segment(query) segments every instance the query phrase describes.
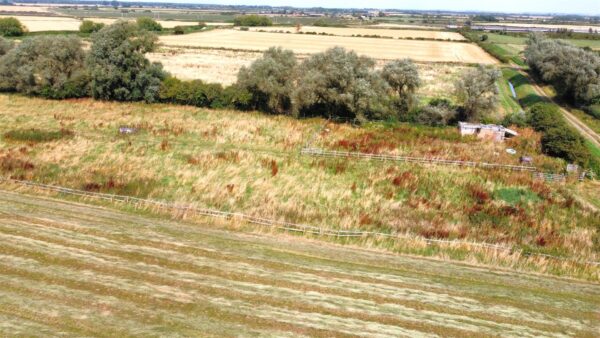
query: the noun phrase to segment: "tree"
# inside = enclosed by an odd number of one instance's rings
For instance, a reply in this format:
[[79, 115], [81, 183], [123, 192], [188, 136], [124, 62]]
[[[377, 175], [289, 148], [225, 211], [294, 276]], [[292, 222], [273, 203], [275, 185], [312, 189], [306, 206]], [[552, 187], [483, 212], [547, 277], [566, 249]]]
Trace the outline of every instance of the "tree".
[[531, 35], [525, 53], [529, 67], [545, 81], [553, 85], [559, 96], [578, 105], [589, 105], [600, 101], [600, 56], [593, 52], [569, 44], [561, 40], [555, 40], [547, 39], [539, 35]]
[[5, 18], [0, 18], [0, 36], [6, 36], [10, 37], [19, 36], [23, 35], [26, 31], [25, 27], [21, 23], [18, 19], [11, 17]]
[[496, 84], [502, 74], [496, 68], [481, 66], [465, 72], [458, 80], [455, 84], [456, 93], [458, 100], [462, 107], [464, 118], [470, 121], [479, 121], [485, 114], [495, 107], [498, 99], [499, 90]]
[[[26, 39], [16, 47], [10, 50], [0, 61], [0, 88], [3, 90], [20, 92], [32, 95], [41, 95], [52, 98], [78, 97], [87, 95], [88, 82], [84, 66], [85, 54], [80, 40], [76, 37], [54, 36], [41, 36], [33, 38]], [[81, 88], [76, 88], [75, 83]]]
[[268, 17], [259, 15], [252, 14], [250, 15], [242, 15], [234, 17], [234, 26], [247, 26], [249, 27], [254, 26], [272, 26], [273, 24], [272, 20]]
[[104, 27], [105, 25], [102, 23], [96, 23], [90, 20], [83, 20], [78, 30], [82, 33], [93, 33], [98, 31]]
[[290, 111], [291, 107], [294, 75], [297, 64], [296, 58], [294, 54], [291, 50], [284, 50], [280, 48], [271, 48], [264, 53], [262, 57], [252, 63], [248, 68], [242, 67], [238, 74], [238, 86], [246, 90], [252, 94], [255, 108], [274, 113], [285, 113]]
[[556, 106], [552, 104], [544, 103], [537, 103], [528, 110], [529, 114], [529, 123], [533, 128], [535, 130], [539, 132], [544, 132], [548, 130], [565, 124], [560, 112]]
[[140, 30], [153, 31], [162, 31], [162, 26], [155, 20], [149, 17], [138, 17], [136, 20], [137, 25]]
[[406, 112], [412, 107], [415, 100], [413, 95], [421, 84], [421, 82], [417, 66], [409, 59], [403, 59], [390, 62], [385, 65], [381, 73], [382, 78], [387, 82], [391, 89], [395, 91], [397, 102], [402, 111]]
[[151, 63], [146, 59], [144, 54], [153, 50], [157, 39], [155, 35], [147, 31], [139, 29], [136, 24], [123, 21], [118, 21], [114, 24], [105, 27], [92, 35], [92, 45], [87, 63], [92, 79], [91, 89], [94, 98], [107, 100], [130, 101], [144, 100], [148, 102], [154, 102], [157, 98], [161, 82], [166, 76], [159, 63]]
[[14, 46], [13, 42], [4, 38], [0, 37], [0, 57], [6, 54], [9, 50], [13, 48]]
[[299, 66], [297, 85], [292, 97], [295, 115], [316, 115], [360, 121], [376, 118], [384, 118], [388, 116], [387, 105], [389, 86], [374, 70], [375, 61], [370, 58], [359, 56], [354, 51], [348, 51], [340, 47], [336, 47], [321, 53], [312, 55]]

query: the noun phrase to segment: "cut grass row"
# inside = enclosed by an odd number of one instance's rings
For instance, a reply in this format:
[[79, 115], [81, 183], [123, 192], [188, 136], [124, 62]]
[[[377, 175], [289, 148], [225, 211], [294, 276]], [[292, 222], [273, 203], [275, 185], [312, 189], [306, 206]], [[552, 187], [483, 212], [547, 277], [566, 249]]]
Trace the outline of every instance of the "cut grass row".
[[591, 336], [597, 328], [595, 308], [600, 292], [596, 285], [498, 270], [490, 272], [486, 269], [312, 243], [298, 238], [243, 235], [215, 229], [215, 224], [191, 224], [138, 216], [129, 213], [36, 197], [0, 192], [1, 269], [0, 300], [0, 332], [32, 335], [38, 332], [89, 335], [156, 335], [162, 333], [193, 335], [197, 333], [221, 335], [308, 335], [312, 336], [429, 335], [457, 336], [474, 335], [568, 335]]

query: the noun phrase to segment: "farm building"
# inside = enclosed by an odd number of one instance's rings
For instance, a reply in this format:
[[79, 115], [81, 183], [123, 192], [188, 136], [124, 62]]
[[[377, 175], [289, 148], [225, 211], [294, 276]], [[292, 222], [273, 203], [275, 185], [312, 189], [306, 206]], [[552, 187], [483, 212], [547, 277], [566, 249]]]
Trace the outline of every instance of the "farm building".
[[475, 135], [479, 138], [485, 139], [489, 139], [495, 141], [502, 141], [506, 138], [512, 137], [518, 135], [518, 133], [512, 130], [499, 125], [488, 125], [484, 124], [463, 122], [459, 122], [459, 129], [462, 136], [469, 135]]

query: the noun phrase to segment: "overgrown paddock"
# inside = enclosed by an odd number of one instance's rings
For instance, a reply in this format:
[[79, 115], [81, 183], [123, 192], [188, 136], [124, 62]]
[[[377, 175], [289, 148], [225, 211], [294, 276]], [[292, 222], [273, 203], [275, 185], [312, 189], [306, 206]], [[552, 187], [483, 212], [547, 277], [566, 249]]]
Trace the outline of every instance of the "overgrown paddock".
[[[15, 130], [71, 130], [74, 136], [43, 142], [31, 142], [2, 138], [0, 158], [2, 175], [87, 190], [147, 197], [263, 217], [331, 228], [405, 232], [430, 238], [459, 239], [508, 244], [533, 251], [568, 256], [598, 258], [598, 215], [584, 209], [570, 191], [561, 185], [551, 185], [533, 180], [530, 174], [405, 164], [310, 158], [299, 155], [299, 150], [317, 133], [316, 143], [325, 147], [477, 160], [489, 158], [508, 163], [516, 160], [502, 151], [508, 146], [533, 155], [537, 165], [556, 167], [558, 163], [539, 154], [539, 136], [529, 131], [523, 131], [528, 137], [509, 145], [493, 145], [477, 140], [459, 138], [455, 129], [438, 129], [376, 123], [359, 129], [345, 124], [326, 124], [322, 119], [300, 120], [284, 117], [224, 110], [214, 111], [181, 106], [109, 103], [90, 100], [52, 101], [5, 95], [0, 97], [2, 135]], [[137, 133], [126, 136], [117, 133], [120, 126], [137, 127]]]

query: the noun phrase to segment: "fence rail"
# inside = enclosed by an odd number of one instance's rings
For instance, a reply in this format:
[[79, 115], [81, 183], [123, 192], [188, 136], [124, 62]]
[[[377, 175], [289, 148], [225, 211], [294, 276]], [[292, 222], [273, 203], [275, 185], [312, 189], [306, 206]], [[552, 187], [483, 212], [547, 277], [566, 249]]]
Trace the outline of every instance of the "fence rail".
[[515, 171], [533, 172], [537, 172], [537, 168], [530, 166], [520, 166], [481, 162], [454, 160], [420, 157], [403, 156], [397, 155], [378, 154], [355, 152], [346, 152], [329, 150], [325, 150], [317, 148], [302, 148], [301, 154], [306, 155], [324, 157], [356, 158], [363, 159], [385, 161], [405, 162], [427, 164], [445, 165], [491, 169], [499, 169]]
[[[268, 226], [286, 231], [323, 236], [342, 238], [364, 237], [368, 236], [421, 241], [427, 244], [440, 244], [452, 246], [462, 246], [482, 248], [498, 251], [513, 252], [520, 251], [511, 246], [456, 240], [433, 239], [401, 233], [383, 233], [370, 231], [344, 230], [324, 228], [270, 219], [233, 212], [227, 212], [213, 209], [201, 208], [149, 199], [145, 199], [129, 196], [92, 192], [28, 181], [0, 177], [0, 182], [6, 182], [24, 186], [76, 196], [92, 198], [114, 202], [121, 202], [131, 204], [153, 206], [169, 210], [192, 213], [196, 215], [228, 219], [238, 219], [252, 224]], [[587, 261], [543, 254], [519, 252], [522, 256], [539, 257], [564, 261], [569, 261], [581, 264], [600, 266], [600, 262]]]

